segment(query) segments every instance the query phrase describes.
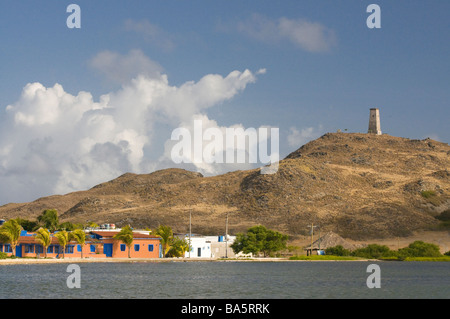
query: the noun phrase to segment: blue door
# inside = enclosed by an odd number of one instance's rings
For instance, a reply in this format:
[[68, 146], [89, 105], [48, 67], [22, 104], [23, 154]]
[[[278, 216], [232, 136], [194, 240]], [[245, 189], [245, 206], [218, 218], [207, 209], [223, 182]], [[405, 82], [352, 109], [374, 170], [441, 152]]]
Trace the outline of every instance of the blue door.
[[16, 256], [18, 257], [22, 257], [22, 244], [20, 244], [16, 246]]
[[107, 257], [112, 257], [113, 248], [113, 244], [104, 244], [104, 250], [103, 248], [104, 253], [106, 256]]

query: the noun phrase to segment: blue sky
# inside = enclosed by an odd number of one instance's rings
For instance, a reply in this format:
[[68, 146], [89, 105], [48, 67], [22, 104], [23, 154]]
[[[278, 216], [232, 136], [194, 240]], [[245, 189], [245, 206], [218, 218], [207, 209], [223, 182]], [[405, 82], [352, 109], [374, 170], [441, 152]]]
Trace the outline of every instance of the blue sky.
[[[147, 173], [157, 169], [175, 167], [167, 155], [171, 131], [190, 122], [195, 117], [201, 116], [207, 125], [223, 128], [239, 125], [244, 128], [279, 127], [281, 158], [310, 140], [339, 129], [354, 132], [367, 132], [369, 107], [380, 108], [382, 131], [395, 136], [424, 139], [428, 136], [446, 143], [450, 141], [449, 119], [450, 29], [448, 1], [234, 1], [59, 1], [10, 1], [0, 0], [0, 204], [33, 200], [42, 196], [86, 189], [126, 172]], [[81, 7], [81, 29], [68, 29], [66, 7], [73, 2]], [[368, 29], [366, 7], [373, 2], [381, 7], [381, 29]], [[185, 166], [212, 175], [248, 166]], [[228, 76], [236, 70], [238, 76]]]

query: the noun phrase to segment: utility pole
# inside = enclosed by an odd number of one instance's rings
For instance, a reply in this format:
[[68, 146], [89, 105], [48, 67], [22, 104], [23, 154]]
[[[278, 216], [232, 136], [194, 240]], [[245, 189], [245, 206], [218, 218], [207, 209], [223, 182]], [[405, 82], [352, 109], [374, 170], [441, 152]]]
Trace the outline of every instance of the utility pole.
[[226, 225], [225, 238], [226, 248], [225, 246], [226, 250], [225, 248], [226, 255], [225, 258], [228, 258], [228, 253], [227, 255], [228, 249], [228, 214], [227, 212], [226, 219]]
[[189, 226], [189, 259], [191, 256], [191, 216], [192, 210], [190, 210]]
[[311, 228], [311, 242], [310, 251], [310, 255], [312, 255], [313, 247], [313, 241], [314, 227], [318, 227], [319, 226], [314, 226], [313, 222], [311, 225], [309, 225], [307, 226]]

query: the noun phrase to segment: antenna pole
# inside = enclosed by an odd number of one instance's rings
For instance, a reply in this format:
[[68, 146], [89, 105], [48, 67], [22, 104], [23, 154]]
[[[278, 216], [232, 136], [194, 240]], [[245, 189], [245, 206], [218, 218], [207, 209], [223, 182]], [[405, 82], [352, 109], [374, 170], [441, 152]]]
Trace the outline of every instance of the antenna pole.
[[226, 226], [225, 239], [226, 247], [225, 251], [226, 249], [226, 254], [225, 258], [228, 258], [228, 253], [227, 255], [228, 249], [228, 214], [227, 212], [226, 219]]
[[191, 256], [191, 216], [192, 210], [190, 210], [189, 226], [189, 259]]

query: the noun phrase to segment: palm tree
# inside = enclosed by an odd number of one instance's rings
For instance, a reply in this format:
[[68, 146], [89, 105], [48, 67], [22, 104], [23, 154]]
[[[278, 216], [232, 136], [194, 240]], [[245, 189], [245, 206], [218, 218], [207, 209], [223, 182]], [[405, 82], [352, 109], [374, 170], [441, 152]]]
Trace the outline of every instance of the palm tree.
[[185, 253], [189, 251], [190, 249], [189, 243], [186, 239], [182, 239], [174, 236], [173, 240], [172, 245], [167, 253], [168, 257], [183, 257]]
[[42, 222], [44, 227], [48, 229], [53, 232], [57, 229], [59, 221], [58, 218], [58, 214], [57, 210], [53, 209], [45, 209], [42, 214], [37, 218], [38, 222]]
[[155, 234], [161, 238], [161, 243], [163, 251], [163, 257], [167, 256], [166, 255], [166, 252], [168, 252], [172, 243], [173, 239], [173, 234], [172, 230], [170, 226], [160, 225]]
[[123, 227], [119, 233], [113, 236], [114, 239], [117, 239], [124, 243], [128, 248], [128, 258], [130, 258], [131, 244], [132, 246], [133, 240], [133, 233], [131, 228], [128, 224], [127, 226]]
[[70, 238], [75, 240], [81, 247], [81, 258], [83, 258], [83, 248], [85, 244], [85, 240], [86, 236], [85, 232], [81, 229], [76, 229], [70, 233]]
[[43, 247], [44, 251], [44, 258], [48, 257], [47, 256], [47, 250], [51, 243], [51, 237], [50, 232], [46, 229], [41, 227], [36, 233], [36, 241], [40, 243]]
[[65, 256], [65, 249], [69, 241], [69, 234], [67, 231], [63, 230], [64, 231], [60, 231], [56, 233], [55, 232], [55, 236], [58, 240], [60, 246], [62, 247], [63, 251], [63, 260]]
[[4, 223], [0, 228], [0, 236], [5, 242], [10, 243], [14, 256], [16, 253], [16, 247], [19, 241], [20, 237], [21, 230], [23, 229], [20, 225], [17, 220], [13, 219]]

